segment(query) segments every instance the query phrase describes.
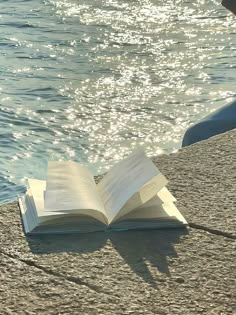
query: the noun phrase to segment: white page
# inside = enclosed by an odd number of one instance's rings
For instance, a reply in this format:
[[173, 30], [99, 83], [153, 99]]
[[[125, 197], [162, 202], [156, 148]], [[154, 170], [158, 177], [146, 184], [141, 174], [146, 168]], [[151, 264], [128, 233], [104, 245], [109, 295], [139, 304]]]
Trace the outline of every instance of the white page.
[[26, 205], [26, 196], [22, 196], [21, 198], [20, 196], [18, 200], [21, 213], [24, 227], [25, 233], [29, 233], [36, 225], [32, 217], [31, 213], [27, 212], [28, 210], [27, 206]]
[[28, 178], [28, 183], [29, 187], [28, 194], [29, 198], [32, 198], [33, 200], [34, 205], [36, 209], [37, 215], [39, 217], [45, 217], [53, 215], [57, 215], [57, 214], [61, 215], [63, 213], [59, 212], [48, 212], [50, 211], [45, 212], [44, 209], [44, 194], [46, 187], [46, 181], [41, 180], [33, 179]]
[[19, 198], [19, 203], [24, 223], [25, 232], [27, 233], [32, 231], [36, 227], [40, 224], [48, 220], [53, 217], [54, 218], [58, 216], [56, 212], [52, 213], [48, 212], [47, 216], [43, 216], [44, 203], [44, 199], [43, 195], [46, 187], [46, 182], [41, 180], [28, 179], [29, 187], [25, 195]]
[[106, 224], [107, 223], [104, 214], [99, 211], [91, 209], [82, 209], [71, 211], [45, 211], [44, 206], [44, 195], [46, 187], [46, 182], [41, 180], [32, 179], [28, 179], [29, 188], [28, 193], [29, 198], [31, 197], [35, 207], [37, 213], [37, 217], [38, 223], [44, 222], [50, 220], [54, 218], [60, 218], [63, 216], [75, 214], [76, 215], [78, 214], [90, 216]]
[[[163, 191], [160, 195], [156, 194], [153, 198], [143, 205], [135, 210], [120, 218], [121, 222], [122, 220], [149, 219], [167, 219], [172, 218], [177, 220], [183, 223], [183, 224], [187, 224], [186, 220], [185, 219], [176, 207], [173, 202], [174, 198], [173, 197], [169, 191]], [[166, 198], [167, 196], [166, 202], [162, 203], [160, 203], [161, 200], [164, 194]]]
[[45, 211], [68, 211], [82, 209], [89, 209], [96, 210], [102, 212], [105, 216], [105, 211], [100, 197], [98, 193], [96, 185], [93, 177], [90, 173], [85, 166], [79, 164], [79, 163], [70, 161], [66, 162], [48, 162], [48, 176], [46, 184], [45, 201]]
[[157, 193], [156, 200], [159, 200], [160, 205], [162, 203], [167, 203], [176, 201], [176, 199], [166, 187], [165, 187], [162, 189]]
[[[156, 176], [161, 175], [160, 171], [157, 169], [150, 159], [146, 157], [144, 152], [141, 150], [137, 150], [127, 158], [123, 160], [111, 169], [98, 184], [98, 190], [102, 199], [105, 208], [107, 219], [110, 224], [116, 217], [121, 209], [130, 198], [142, 187], [153, 178]], [[167, 181], [165, 180], [159, 189], [155, 190], [150, 198], [159, 190], [165, 185]]]
[[[147, 184], [142, 187], [140, 191], [136, 192], [127, 202], [118, 213], [118, 214], [115, 219], [116, 220], [117, 220], [122, 217], [127, 215], [129, 212], [133, 212], [136, 209], [144, 205], [150, 201], [155, 196], [156, 205], [157, 205], [157, 201], [159, 201], [159, 205], [161, 205], [166, 202], [171, 202], [175, 201], [175, 199], [171, 193], [169, 192], [167, 188], [162, 186], [164, 186], [167, 182], [167, 181], [165, 177], [161, 174], [157, 176], [156, 176]], [[162, 187], [160, 191], [158, 191], [161, 186]], [[158, 192], [156, 195], [157, 190]]]

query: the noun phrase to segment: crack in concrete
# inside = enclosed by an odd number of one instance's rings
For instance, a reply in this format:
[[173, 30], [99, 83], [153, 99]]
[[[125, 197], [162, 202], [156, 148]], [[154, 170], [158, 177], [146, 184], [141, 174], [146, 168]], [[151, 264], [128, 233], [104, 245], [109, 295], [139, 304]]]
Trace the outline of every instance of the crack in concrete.
[[8, 258], [15, 259], [31, 267], [33, 267], [44, 272], [49, 275], [60, 278], [64, 280], [66, 280], [72, 283], [77, 285], [81, 285], [85, 286], [91, 290], [96, 292], [97, 293], [102, 293], [108, 295], [109, 295], [109, 293], [104, 291], [98, 286], [91, 284], [89, 284], [78, 277], [66, 276], [60, 273], [46, 268], [35, 263], [34, 261], [20, 258], [14, 255], [12, 255], [1, 250], [0, 249], [0, 253], [8, 257]]
[[208, 232], [211, 234], [217, 235], [232, 239], [236, 239], [236, 235], [235, 235], [231, 233], [230, 233], [215, 229], [213, 229], [209, 227], [202, 225], [191, 222], [188, 223], [190, 228], [201, 230]]
[[[52, 270], [40, 265], [33, 261], [28, 259], [24, 259], [17, 256], [5, 252], [0, 249], [0, 253], [12, 259], [15, 259], [27, 265], [28, 266], [33, 267], [37, 269], [42, 271], [48, 275], [56, 277], [67, 281], [77, 285], [84, 286], [93, 291], [99, 294], [100, 293], [110, 296], [110, 292], [106, 292], [100, 287], [96, 285], [87, 283], [79, 277], [67, 276], [56, 271]], [[200, 230], [205, 231], [211, 234], [216, 235], [222, 236], [231, 239], [236, 239], [236, 235], [207, 227], [202, 225], [191, 222], [189, 222], [189, 227], [191, 228]]]
[[29, 266], [31, 266], [41, 270], [49, 275], [50, 275], [67, 280], [68, 281], [78, 285], [83, 285], [94, 291], [98, 292], [96, 293], [101, 293], [101, 288], [95, 285], [91, 284], [89, 284], [78, 277], [68, 276], [62, 274], [56, 271], [48, 269], [35, 263], [34, 261], [25, 259], [18, 258], [20, 261], [28, 265]]

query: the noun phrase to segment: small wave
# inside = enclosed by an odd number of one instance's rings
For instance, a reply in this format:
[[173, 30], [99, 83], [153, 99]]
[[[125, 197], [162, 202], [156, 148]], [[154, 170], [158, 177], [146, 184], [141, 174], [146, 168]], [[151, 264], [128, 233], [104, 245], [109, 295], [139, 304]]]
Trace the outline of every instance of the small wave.
[[0, 175], [0, 190], [1, 194], [0, 199], [0, 204], [11, 202], [14, 200], [16, 200], [18, 196], [23, 194], [26, 190], [26, 188], [24, 185], [20, 185], [15, 183]]
[[9, 27], [20, 28], [35, 28], [36, 26], [32, 24], [28, 23], [16, 22], [6, 22], [4, 23], [0, 23], [0, 26], [3, 27], [5, 26], [9, 28]]

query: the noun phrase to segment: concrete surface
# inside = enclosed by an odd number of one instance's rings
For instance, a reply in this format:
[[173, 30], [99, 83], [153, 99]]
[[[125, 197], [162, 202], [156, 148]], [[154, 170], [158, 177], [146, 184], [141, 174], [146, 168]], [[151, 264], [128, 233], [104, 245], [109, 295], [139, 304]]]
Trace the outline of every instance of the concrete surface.
[[153, 158], [155, 162], [169, 180], [169, 188], [178, 200], [178, 207], [190, 223], [190, 229], [178, 229], [143, 231], [132, 231], [116, 233], [98, 233], [78, 235], [57, 236], [25, 237], [22, 229], [19, 211], [16, 203], [0, 206], [0, 314], [123, 314], [212, 314], [236, 314], [236, 261], [235, 248], [236, 176], [236, 130], [183, 149], [175, 154]]
[[224, 233], [228, 236], [236, 237], [236, 128], [234, 130], [179, 150], [178, 153], [174, 154], [157, 157], [153, 159], [161, 171], [165, 174], [169, 181], [168, 187], [176, 197], [178, 201], [177, 205], [188, 222]]

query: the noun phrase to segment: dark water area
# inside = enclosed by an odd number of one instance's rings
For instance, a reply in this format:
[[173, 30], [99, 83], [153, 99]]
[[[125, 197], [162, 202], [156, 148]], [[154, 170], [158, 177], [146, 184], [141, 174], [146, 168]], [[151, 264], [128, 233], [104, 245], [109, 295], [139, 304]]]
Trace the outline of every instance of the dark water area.
[[222, 7], [219, 1], [203, 0], [192, 3], [188, 1], [136, 1], [106, 0], [102, 1], [54, 0], [36, 1], [10, 0], [0, 2], [0, 23], [1, 27], [0, 46], [0, 203], [11, 201], [24, 191], [27, 176], [45, 180], [47, 160], [73, 160], [86, 164], [94, 174], [102, 173], [117, 160], [121, 159], [138, 145], [142, 145], [149, 156], [176, 151], [180, 147], [182, 136], [187, 127], [207, 114], [235, 98], [235, 88], [236, 18]]

